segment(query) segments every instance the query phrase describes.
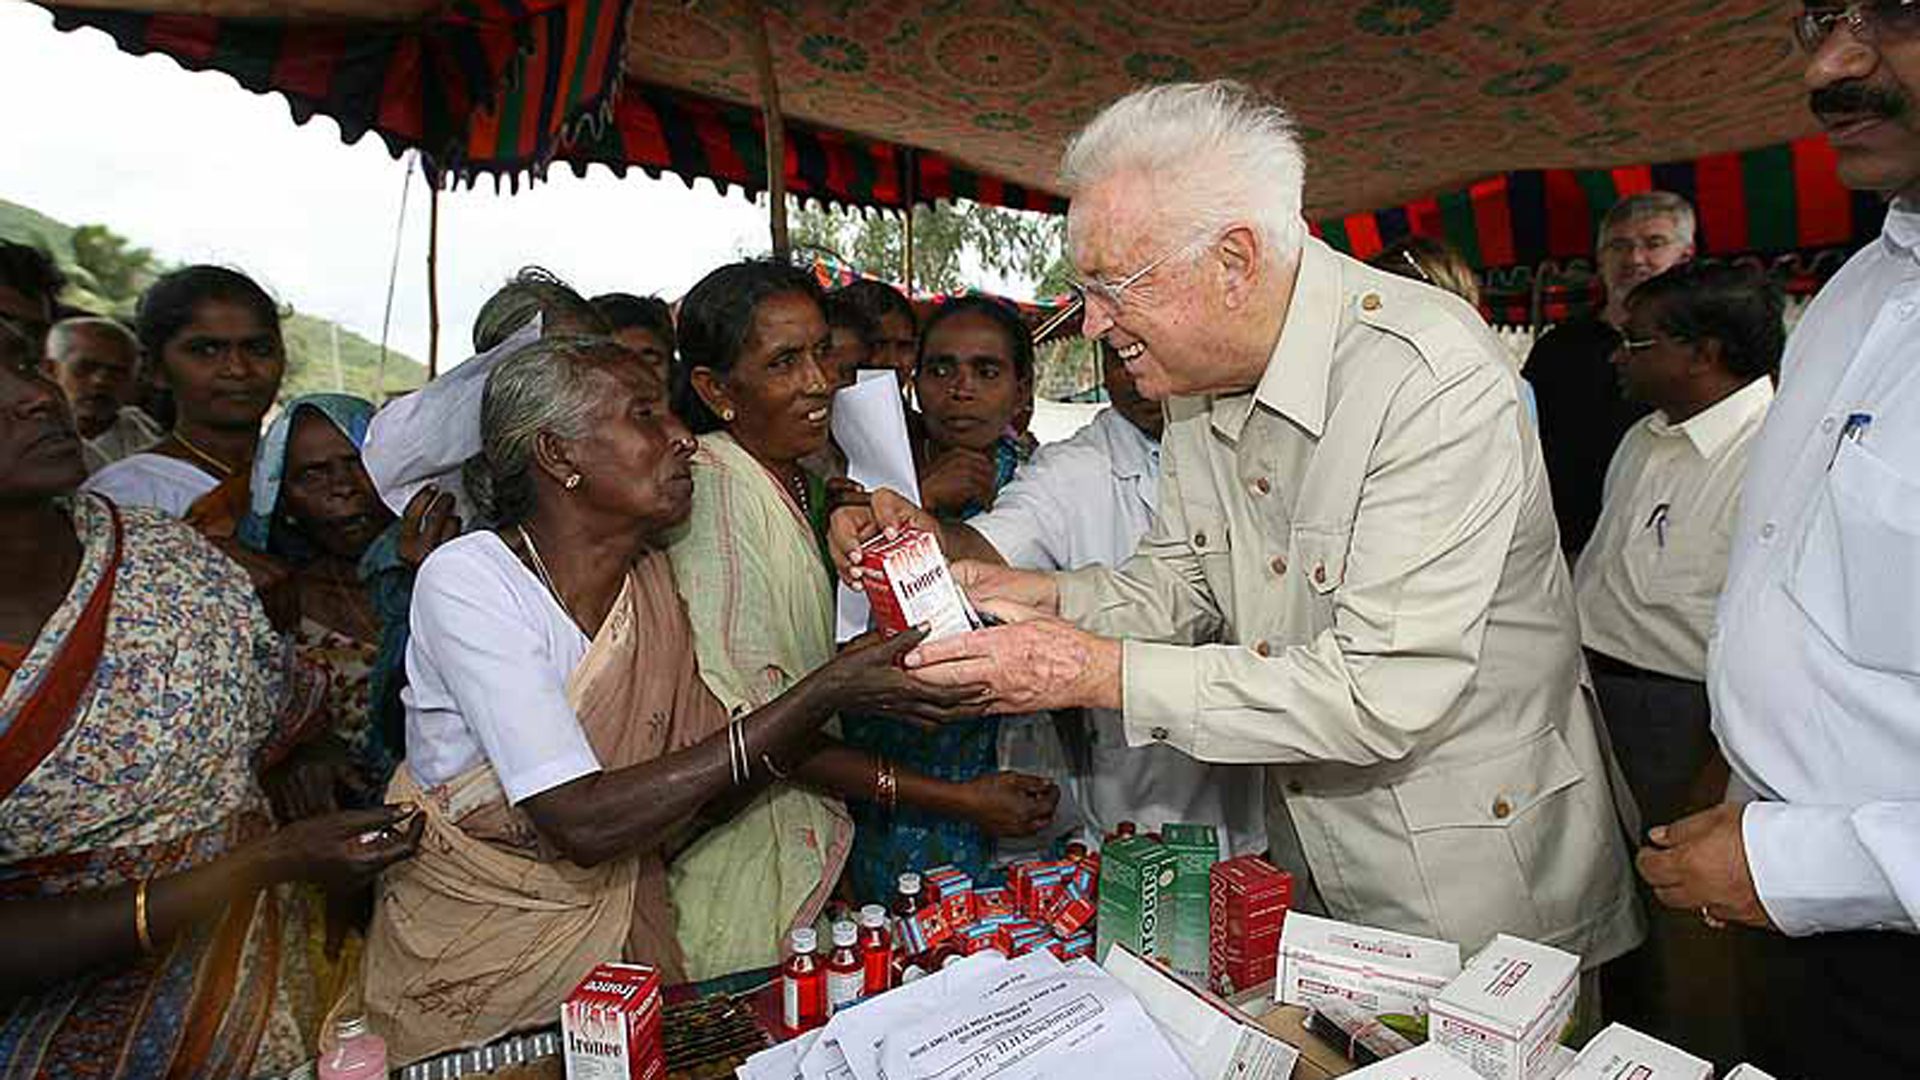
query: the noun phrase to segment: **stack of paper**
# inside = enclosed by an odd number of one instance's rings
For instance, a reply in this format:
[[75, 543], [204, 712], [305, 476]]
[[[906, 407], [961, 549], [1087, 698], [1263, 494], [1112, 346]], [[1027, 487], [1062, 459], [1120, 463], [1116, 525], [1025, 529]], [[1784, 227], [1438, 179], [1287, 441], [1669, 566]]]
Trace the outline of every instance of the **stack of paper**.
[[1085, 958], [1064, 964], [1044, 949], [1010, 962], [987, 952], [834, 1015], [827, 1025], [808, 1036], [757, 1054], [737, 1070], [741, 1080], [937, 1080], [1036, 1080], [1067, 1075], [1098, 1075], [1104, 1080], [1195, 1080], [1192, 1073], [1126, 987]]

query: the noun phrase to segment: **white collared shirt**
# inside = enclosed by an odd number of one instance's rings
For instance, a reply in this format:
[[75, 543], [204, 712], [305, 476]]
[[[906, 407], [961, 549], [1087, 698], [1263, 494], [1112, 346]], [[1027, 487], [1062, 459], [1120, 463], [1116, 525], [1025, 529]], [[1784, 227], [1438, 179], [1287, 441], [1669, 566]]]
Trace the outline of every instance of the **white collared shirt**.
[[[1065, 570], [1120, 563], [1130, 556], [1151, 524], [1160, 476], [1160, 446], [1116, 410], [1109, 407], [1069, 439], [1042, 447], [997, 496], [992, 510], [967, 522], [1011, 565], [1024, 569]], [[1151, 829], [1170, 822], [1214, 825], [1227, 856], [1267, 852], [1263, 772], [1250, 766], [1205, 764], [1167, 746], [1128, 747], [1123, 716], [1116, 710], [1090, 710], [1091, 772], [1074, 796], [1093, 839], [1106, 834], [1125, 819]], [[1002, 738], [1050, 734], [1050, 725], [1005, 725]]]
[[1897, 203], [1880, 238], [1859, 252], [1819, 293], [1788, 344], [1778, 399], [1753, 449], [1708, 667], [1715, 728], [1739, 785], [1758, 796], [1743, 818], [1748, 860], [1760, 898], [1776, 924], [1789, 935], [1872, 927], [1914, 931], [1920, 908], [1920, 212]]
[[1606, 477], [1601, 516], [1575, 570], [1575, 590], [1584, 646], [1629, 664], [1696, 682], [1705, 679], [1707, 648], [1717, 599], [1725, 579], [1735, 513], [1749, 449], [1775, 395], [1769, 378], [1760, 377], [1681, 423], [1672, 424], [1658, 411], [1633, 425], [1615, 452]]

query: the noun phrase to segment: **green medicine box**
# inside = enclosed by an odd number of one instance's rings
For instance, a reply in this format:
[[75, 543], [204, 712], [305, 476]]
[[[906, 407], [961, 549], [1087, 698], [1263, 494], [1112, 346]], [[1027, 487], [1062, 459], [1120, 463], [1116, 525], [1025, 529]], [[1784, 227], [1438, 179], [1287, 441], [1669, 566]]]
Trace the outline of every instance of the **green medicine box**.
[[1103, 962], [1114, 941], [1123, 942], [1138, 955], [1169, 959], [1169, 927], [1165, 921], [1171, 913], [1172, 892], [1177, 876], [1177, 854], [1165, 844], [1142, 835], [1106, 843], [1101, 851], [1096, 959]]
[[1208, 972], [1210, 892], [1211, 868], [1219, 859], [1218, 831], [1213, 825], [1169, 823], [1160, 829], [1164, 847], [1174, 855], [1176, 874], [1172, 890], [1171, 909], [1162, 901], [1162, 925], [1169, 929], [1162, 956], [1174, 970], [1197, 986], [1205, 986]]

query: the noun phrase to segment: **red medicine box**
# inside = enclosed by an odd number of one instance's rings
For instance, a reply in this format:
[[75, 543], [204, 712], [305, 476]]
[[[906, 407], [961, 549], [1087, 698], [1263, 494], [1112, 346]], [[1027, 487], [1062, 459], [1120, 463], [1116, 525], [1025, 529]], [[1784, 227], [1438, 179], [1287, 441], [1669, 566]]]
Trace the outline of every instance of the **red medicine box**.
[[662, 993], [658, 970], [646, 965], [604, 963], [596, 966], [562, 1003], [561, 1018], [566, 1074], [569, 1080], [657, 1080], [665, 1075], [666, 1067], [662, 1038]]
[[1292, 876], [1257, 856], [1247, 855], [1215, 863], [1210, 870], [1209, 909], [1209, 987], [1217, 994], [1230, 995], [1275, 978], [1281, 929], [1292, 898]]

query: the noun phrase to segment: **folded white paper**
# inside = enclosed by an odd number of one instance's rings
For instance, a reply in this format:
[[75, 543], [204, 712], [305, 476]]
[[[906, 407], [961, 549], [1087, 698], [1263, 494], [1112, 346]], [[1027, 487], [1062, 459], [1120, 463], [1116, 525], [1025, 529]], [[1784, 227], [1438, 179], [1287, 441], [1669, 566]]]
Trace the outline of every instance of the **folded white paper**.
[[1184, 982], [1161, 964], [1143, 959], [1119, 942], [1109, 952], [1103, 965], [1108, 973], [1134, 993], [1147, 1014], [1199, 1080], [1288, 1080], [1299, 1057], [1298, 1050], [1263, 1030], [1221, 1000]]
[[[918, 504], [921, 499], [897, 376], [890, 370], [862, 370], [854, 386], [836, 392], [832, 407], [831, 429], [834, 439], [848, 460], [848, 478], [871, 490], [886, 487]], [[868, 629], [869, 606], [864, 594], [841, 585], [837, 589], [836, 640], [845, 642]]]

